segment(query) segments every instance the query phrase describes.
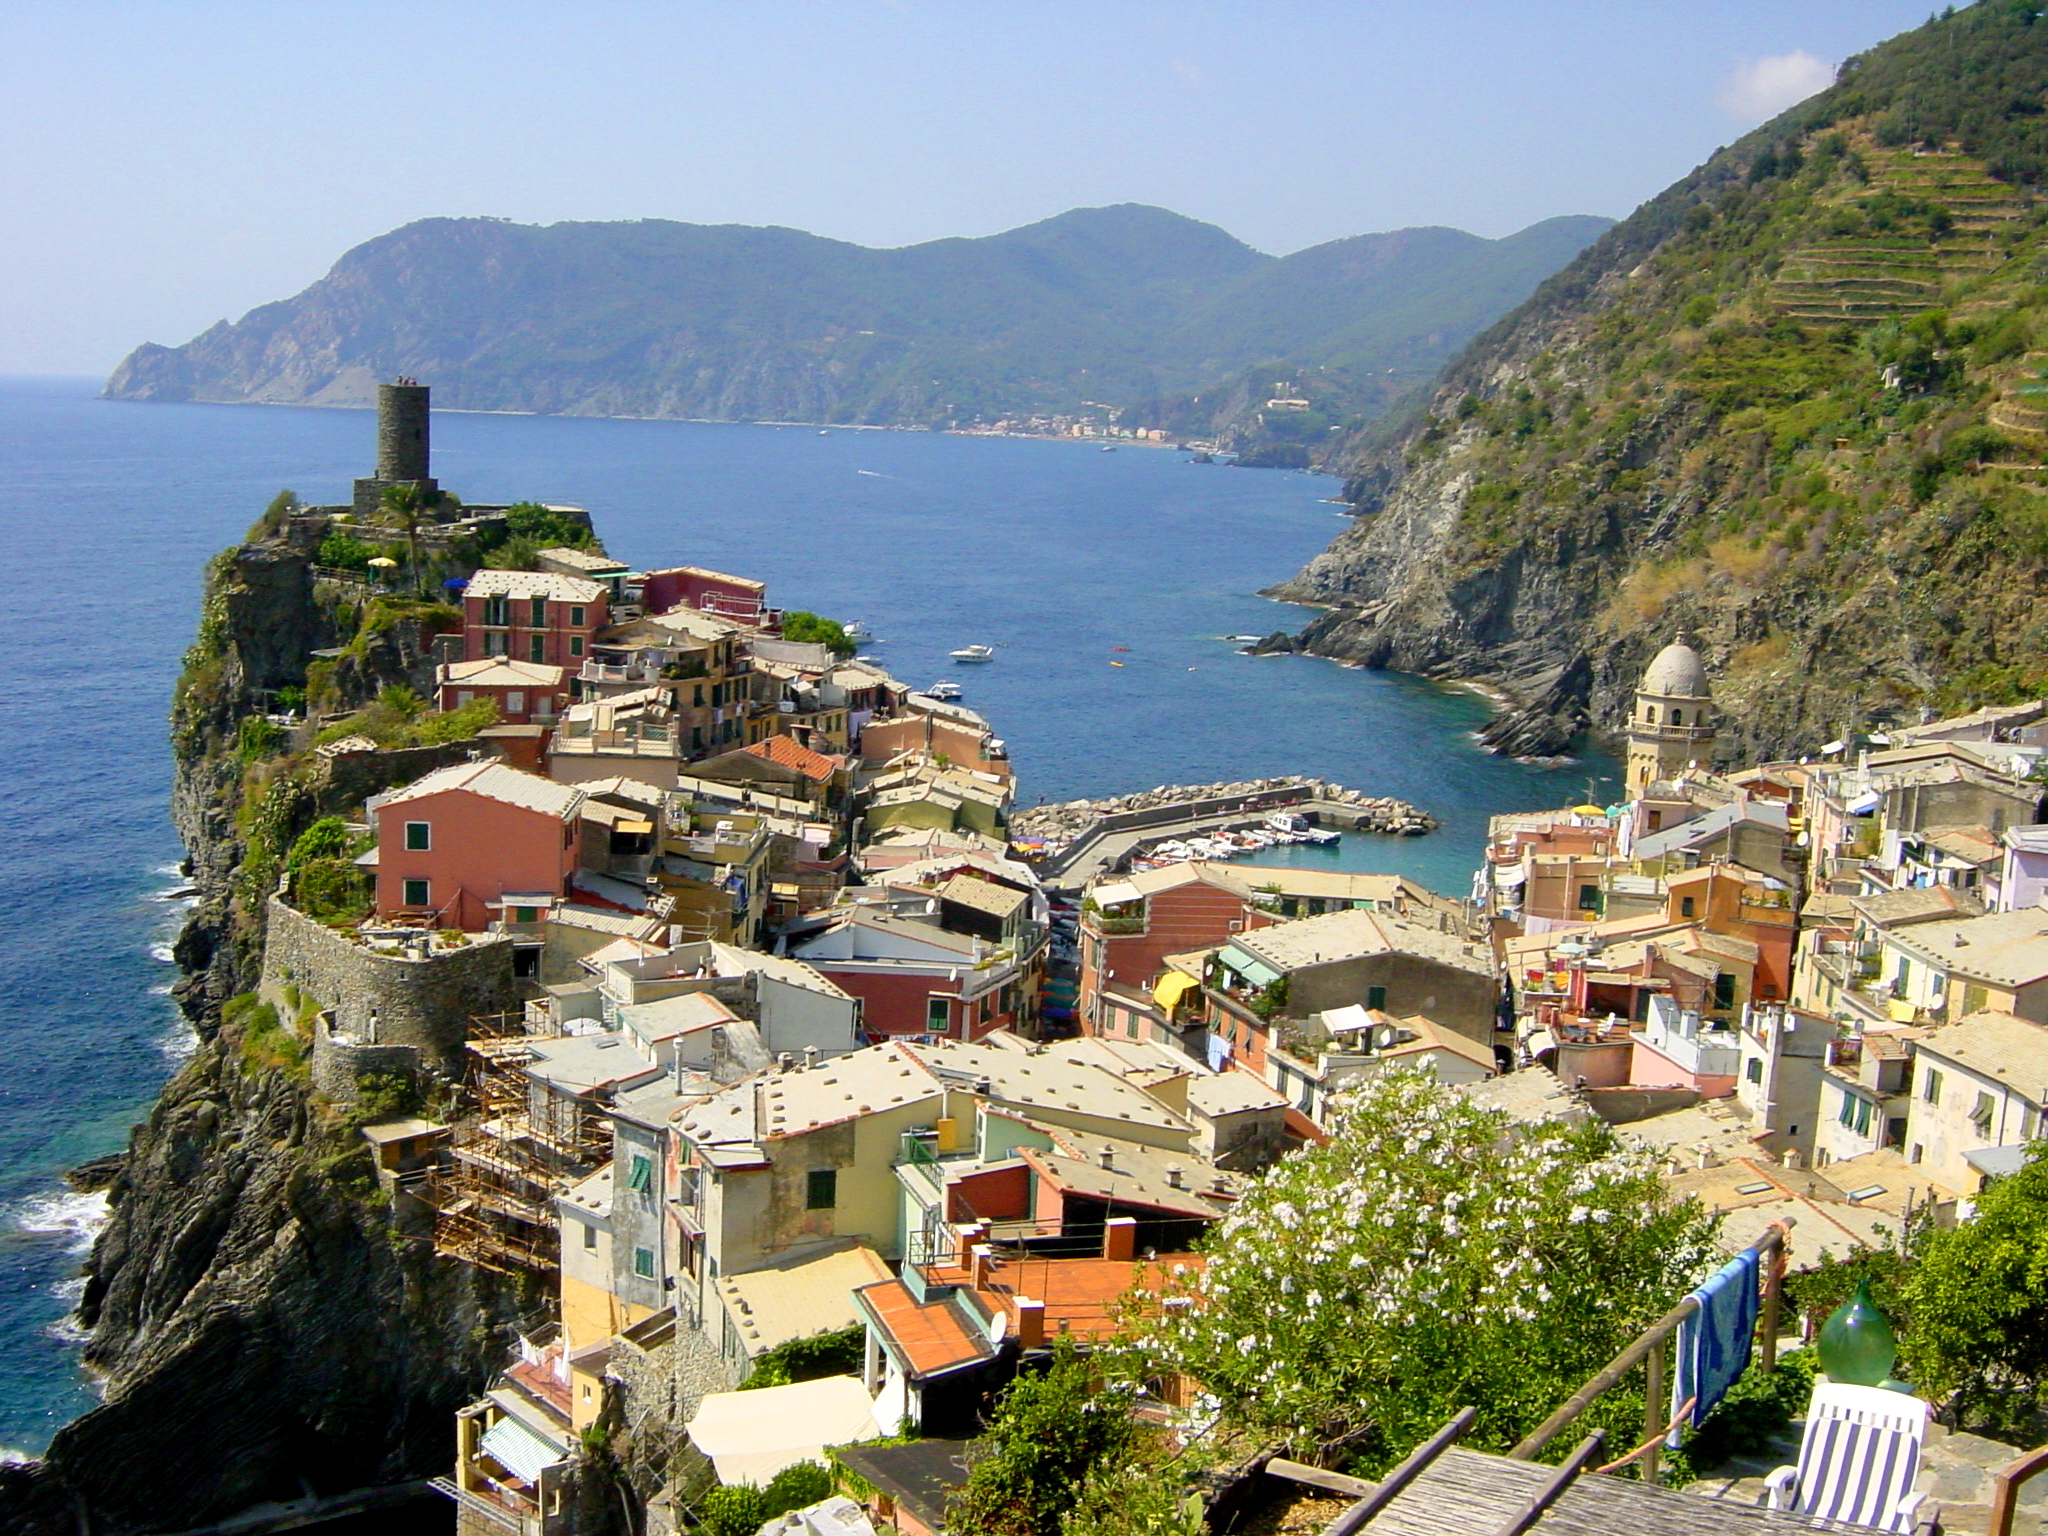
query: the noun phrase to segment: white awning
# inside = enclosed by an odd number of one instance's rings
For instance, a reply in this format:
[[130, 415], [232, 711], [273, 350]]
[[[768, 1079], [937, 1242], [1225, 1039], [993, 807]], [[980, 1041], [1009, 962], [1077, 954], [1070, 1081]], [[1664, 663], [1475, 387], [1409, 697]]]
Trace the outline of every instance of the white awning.
[[1370, 1029], [1376, 1021], [1369, 1010], [1360, 1005], [1355, 1004], [1324, 1011], [1320, 1016], [1327, 1030], [1333, 1032]]
[[706, 1395], [686, 1430], [691, 1441], [714, 1462], [721, 1484], [747, 1482], [762, 1488], [780, 1471], [803, 1460], [826, 1462], [825, 1447], [882, 1438], [869, 1398], [859, 1378], [838, 1376], [786, 1386]]
[[1882, 797], [1877, 791], [1869, 791], [1853, 800], [1846, 807], [1848, 814], [1860, 816], [1868, 814], [1878, 808], [1882, 803]]
[[533, 1431], [517, 1419], [508, 1416], [502, 1418], [484, 1434], [480, 1449], [523, 1482], [535, 1484], [546, 1467], [565, 1459], [568, 1453]]
[[1492, 873], [1495, 887], [1504, 889], [1522, 885], [1527, 879], [1526, 869], [1518, 864], [1511, 866], [1497, 866]]
[[1089, 894], [1099, 907], [1117, 906], [1142, 899], [1142, 894], [1135, 885], [1127, 881], [1115, 881], [1096, 886]]

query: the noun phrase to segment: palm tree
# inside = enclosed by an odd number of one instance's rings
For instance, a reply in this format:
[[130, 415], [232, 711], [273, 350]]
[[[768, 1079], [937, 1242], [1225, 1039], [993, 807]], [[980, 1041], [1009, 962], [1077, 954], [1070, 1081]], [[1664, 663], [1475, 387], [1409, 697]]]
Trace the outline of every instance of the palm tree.
[[416, 484], [400, 483], [387, 486], [381, 494], [380, 520], [388, 526], [403, 530], [407, 538], [409, 551], [409, 572], [414, 582], [416, 594], [420, 591], [420, 574], [418, 552], [418, 532], [429, 519], [429, 510]]

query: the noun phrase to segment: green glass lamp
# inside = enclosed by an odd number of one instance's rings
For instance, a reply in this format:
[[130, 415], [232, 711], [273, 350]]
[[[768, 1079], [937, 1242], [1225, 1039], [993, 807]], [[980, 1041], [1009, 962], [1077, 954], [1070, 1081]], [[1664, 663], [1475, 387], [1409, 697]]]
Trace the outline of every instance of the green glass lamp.
[[1861, 1281], [1852, 1297], [1827, 1318], [1820, 1331], [1817, 1353], [1822, 1371], [1834, 1382], [1873, 1386], [1885, 1383], [1898, 1356], [1895, 1338], [1888, 1321], [1870, 1298], [1868, 1280]]

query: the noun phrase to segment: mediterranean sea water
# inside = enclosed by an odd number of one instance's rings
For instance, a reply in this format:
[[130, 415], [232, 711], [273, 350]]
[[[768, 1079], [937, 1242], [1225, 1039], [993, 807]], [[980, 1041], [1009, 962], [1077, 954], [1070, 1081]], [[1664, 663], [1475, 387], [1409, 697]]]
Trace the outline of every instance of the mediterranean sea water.
[[[1304, 657], [1240, 657], [1226, 637], [1298, 626], [1305, 615], [1253, 595], [1296, 569], [1343, 527], [1322, 476], [1193, 465], [1179, 452], [1078, 443], [806, 428], [445, 414], [434, 419], [435, 474], [467, 501], [545, 500], [588, 506], [613, 555], [639, 566], [698, 564], [767, 580], [773, 603], [864, 621], [878, 638], [863, 647], [914, 687], [950, 676], [1011, 744], [1024, 803], [1301, 771], [1416, 801], [1445, 824], [1421, 840], [1349, 838], [1332, 850], [1292, 850], [1298, 860], [1406, 873], [1450, 894], [1466, 892], [1489, 814], [1572, 802], [1612, 787], [1609, 761], [1542, 771], [1481, 753], [1469, 738], [1486, 713], [1474, 696]], [[371, 417], [359, 411], [101, 403], [92, 380], [0, 379], [0, 519], [8, 561], [0, 603], [0, 709], [8, 744], [0, 774], [0, 1329], [10, 1364], [0, 1375], [0, 1446], [32, 1452], [94, 1400], [65, 1321], [102, 1203], [65, 1192], [61, 1170], [118, 1147], [190, 1044], [167, 997], [180, 849], [167, 820], [169, 691], [194, 627], [202, 563], [241, 535], [279, 488], [338, 502], [373, 460]], [[989, 666], [952, 666], [947, 651], [978, 642], [997, 650]]]

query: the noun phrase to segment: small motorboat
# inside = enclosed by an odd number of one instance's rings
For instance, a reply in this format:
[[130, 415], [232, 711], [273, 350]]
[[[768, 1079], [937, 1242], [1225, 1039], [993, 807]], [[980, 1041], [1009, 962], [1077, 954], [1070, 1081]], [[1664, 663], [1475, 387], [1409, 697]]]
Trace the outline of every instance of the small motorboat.
[[1100, 451], [1106, 453], [1112, 453], [1118, 450], [1116, 445], [1104, 445]]
[[986, 663], [994, 660], [994, 652], [991, 646], [975, 644], [953, 650], [948, 654], [955, 663]]
[[947, 702], [959, 700], [963, 695], [963, 690], [958, 683], [942, 680], [933, 684], [925, 691], [928, 697]]
[[864, 622], [857, 619], [844, 621], [841, 627], [847, 638], [854, 641], [870, 640], [874, 638], [871, 632]]

